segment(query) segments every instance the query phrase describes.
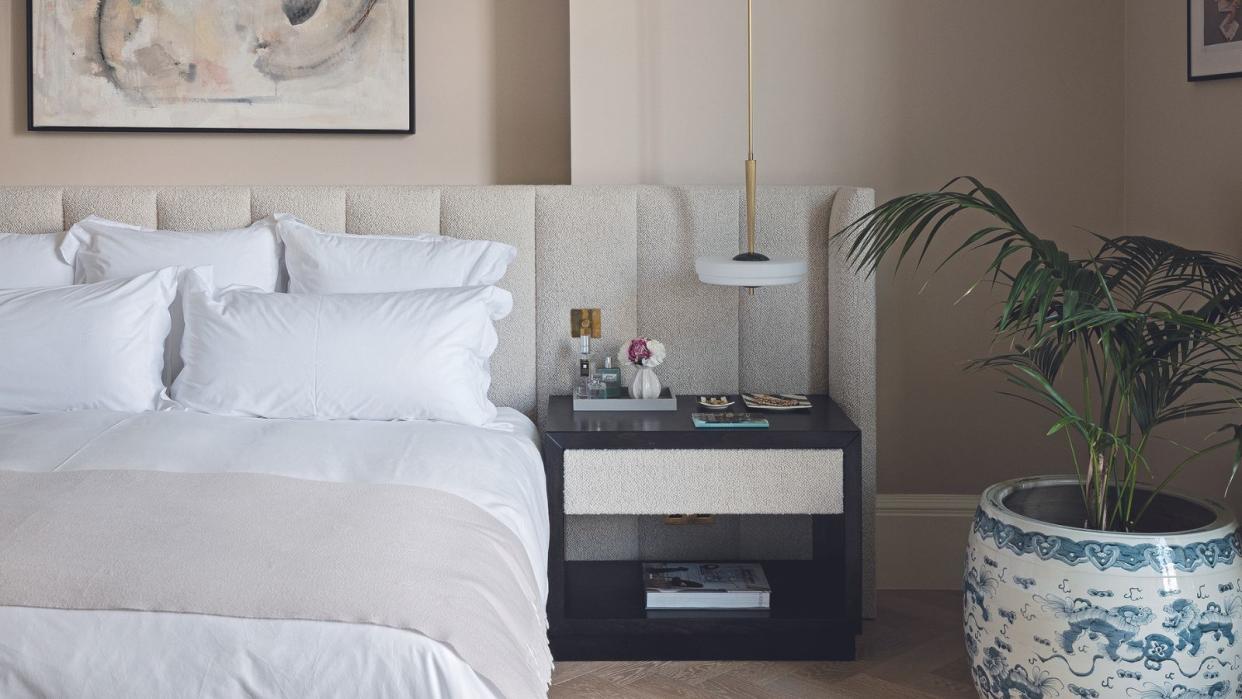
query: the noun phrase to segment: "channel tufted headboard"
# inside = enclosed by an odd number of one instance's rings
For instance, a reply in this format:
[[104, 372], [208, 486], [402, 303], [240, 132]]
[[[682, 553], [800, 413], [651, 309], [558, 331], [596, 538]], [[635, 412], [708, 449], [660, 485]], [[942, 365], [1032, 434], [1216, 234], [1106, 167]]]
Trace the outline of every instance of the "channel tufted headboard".
[[809, 278], [801, 285], [761, 289], [752, 297], [736, 289], [699, 284], [693, 272], [696, 255], [735, 253], [744, 227], [744, 203], [741, 188], [649, 186], [257, 187], [50, 186], [46, 187], [0, 187], [0, 232], [59, 232], [90, 213], [138, 225], [183, 231], [240, 227], [275, 212], [291, 212], [320, 229], [360, 234], [438, 231], [446, 235], [504, 241], [518, 247], [519, 255], [502, 284], [515, 295], [514, 312], [500, 325], [501, 345], [493, 361], [493, 400], [537, 416], [545, 408], [547, 395], [568, 392], [574, 368], [573, 344], [568, 337], [569, 308], [600, 307], [603, 313], [604, 337], [598, 349], [614, 353], [623, 339], [643, 334], [666, 342], [670, 358], [660, 371], [662, 381], [680, 393], [735, 392], [742, 390], [829, 392], [863, 430], [865, 610], [873, 610], [873, 518], [876, 426], [874, 282], [853, 273], [829, 242], [829, 236], [874, 206], [872, 190], [847, 187], [761, 187], [757, 222], [761, 251], [802, 256], [809, 261]]

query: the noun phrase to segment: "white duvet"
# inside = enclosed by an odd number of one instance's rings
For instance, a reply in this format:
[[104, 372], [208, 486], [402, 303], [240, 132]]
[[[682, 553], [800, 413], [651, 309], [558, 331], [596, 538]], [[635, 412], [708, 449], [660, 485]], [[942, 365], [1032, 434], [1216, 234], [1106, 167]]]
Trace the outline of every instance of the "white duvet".
[[[277, 621], [129, 611], [77, 611], [0, 607], [0, 697], [491, 697], [495, 691], [450, 649], [419, 634], [380, 626], [311, 621]], [[548, 522], [544, 477], [533, 424], [518, 412], [503, 409], [498, 419], [510, 430], [477, 428], [436, 422], [291, 421], [218, 416], [178, 411], [134, 414], [94, 411], [0, 418], [0, 469], [31, 471], [99, 469], [138, 469], [190, 472], [254, 472], [328, 481], [408, 484], [443, 490], [474, 502], [512, 530], [520, 540], [546, 599]]]

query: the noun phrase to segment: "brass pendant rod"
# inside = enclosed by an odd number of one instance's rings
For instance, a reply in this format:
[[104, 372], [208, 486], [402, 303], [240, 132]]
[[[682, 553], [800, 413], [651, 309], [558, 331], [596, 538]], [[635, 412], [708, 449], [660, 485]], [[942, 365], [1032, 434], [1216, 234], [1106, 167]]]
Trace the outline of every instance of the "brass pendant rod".
[[754, 158], [753, 145], [753, 0], [747, 0], [747, 119], [748, 153], [746, 164], [747, 245], [747, 252], [751, 254], [755, 253], [755, 216], [756, 202], [757, 164]]
[[748, 160], [754, 160], [753, 147], [753, 21], [753, 0], [747, 0], [747, 94], [748, 104], [747, 121], [748, 143]]

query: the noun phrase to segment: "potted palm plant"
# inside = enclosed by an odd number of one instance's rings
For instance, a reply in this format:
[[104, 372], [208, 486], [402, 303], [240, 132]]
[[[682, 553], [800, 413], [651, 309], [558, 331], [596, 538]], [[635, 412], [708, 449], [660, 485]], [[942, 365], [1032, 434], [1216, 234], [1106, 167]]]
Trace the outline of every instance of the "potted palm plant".
[[[1217, 462], [1226, 491], [1242, 458], [1242, 425], [1232, 424], [1242, 400], [1242, 262], [1231, 256], [1187, 249], [1156, 238], [1094, 236], [1094, 253], [1078, 258], [1030, 231], [1000, 194], [973, 178], [957, 178], [939, 191], [898, 197], [874, 209], [838, 235], [858, 270], [873, 274], [883, 260], [923, 261], [931, 246], [963, 213], [987, 218], [954, 242], [944, 261], [978, 249], [991, 253], [978, 282], [1004, 295], [993, 330], [1000, 351], [973, 362], [972, 367], [1000, 372], [1007, 393], [1048, 411], [1047, 435], [1067, 441], [1065, 469], [1075, 475], [1013, 479], [986, 488], [970, 530], [964, 584], [964, 627], [976, 688], [984, 697], [1048, 696], [1168, 698], [1242, 696], [1242, 659], [1236, 634], [1242, 631], [1242, 556], [1235, 517], [1219, 503], [1174, 492], [1168, 487], [1189, 464]], [[1149, 448], [1174, 423], [1200, 423], [1208, 438], [1174, 463], [1150, 463]]]

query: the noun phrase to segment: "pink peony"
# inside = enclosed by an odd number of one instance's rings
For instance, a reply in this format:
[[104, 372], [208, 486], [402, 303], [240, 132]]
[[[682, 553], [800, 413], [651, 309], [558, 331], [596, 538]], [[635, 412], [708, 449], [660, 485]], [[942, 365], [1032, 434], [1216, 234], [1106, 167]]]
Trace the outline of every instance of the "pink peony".
[[636, 338], [624, 344], [618, 354], [618, 358], [622, 364], [650, 367], [658, 366], [666, 359], [666, 349], [663, 344], [656, 340], [648, 338]]
[[628, 352], [628, 357], [631, 364], [641, 364], [642, 361], [650, 357], [651, 353], [647, 345], [647, 340], [644, 338], [636, 338], [629, 343]]

